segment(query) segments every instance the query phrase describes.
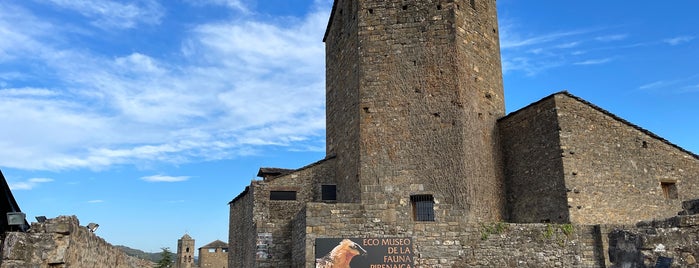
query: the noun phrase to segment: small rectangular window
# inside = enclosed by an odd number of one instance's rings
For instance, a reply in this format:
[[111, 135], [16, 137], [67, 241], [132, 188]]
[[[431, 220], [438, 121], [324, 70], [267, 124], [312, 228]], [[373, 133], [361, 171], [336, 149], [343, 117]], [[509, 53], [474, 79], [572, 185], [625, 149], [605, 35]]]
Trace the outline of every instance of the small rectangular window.
[[331, 201], [333, 200], [337, 200], [336, 187], [336, 185], [321, 185], [321, 196], [322, 200], [327, 200]]
[[435, 221], [434, 203], [434, 199], [432, 195], [413, 195], [410, 197], [413, 209], [413, 216], [416, 221]]
[[666, 199], [678, 199], [678, 194], [677, 187], [675, 182], [661, 182], [661, 187], [663, 191], [663, 194]]
[[270, 191], [270, 200], [296, 200], [296, 191]]
[[216, 249], [214, 248], [209, 248], [208, 251], [210, 253], [215, 253], [216, 251]]

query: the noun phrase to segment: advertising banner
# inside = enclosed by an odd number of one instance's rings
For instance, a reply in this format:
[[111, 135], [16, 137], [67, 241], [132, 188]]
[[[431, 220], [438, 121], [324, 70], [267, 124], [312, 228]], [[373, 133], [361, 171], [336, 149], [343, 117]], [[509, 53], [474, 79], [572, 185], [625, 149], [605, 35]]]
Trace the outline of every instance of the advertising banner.
[[316, 268], [410, 268], [414, 267], [414, 253], [412, 238], [319, 238], [315, 240]]

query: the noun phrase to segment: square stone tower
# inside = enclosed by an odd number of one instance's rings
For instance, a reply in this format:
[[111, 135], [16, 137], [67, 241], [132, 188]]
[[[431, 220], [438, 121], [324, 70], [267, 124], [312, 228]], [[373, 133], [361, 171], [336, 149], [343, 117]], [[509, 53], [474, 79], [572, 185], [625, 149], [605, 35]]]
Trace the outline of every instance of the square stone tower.
[[504, 115], [503, 87], [495, 0], [336, 0], [324, 39], [326, 44], [327, 154], [337, 158], [336, 176], [339, 202], [375, 203], [379, 200], [388, 204], [395, 204], [417, 195], [433, 197], [435, 201], [462, 211], [469, 221], [502, 220], [504, 208], [503, 170], [496, 121]]

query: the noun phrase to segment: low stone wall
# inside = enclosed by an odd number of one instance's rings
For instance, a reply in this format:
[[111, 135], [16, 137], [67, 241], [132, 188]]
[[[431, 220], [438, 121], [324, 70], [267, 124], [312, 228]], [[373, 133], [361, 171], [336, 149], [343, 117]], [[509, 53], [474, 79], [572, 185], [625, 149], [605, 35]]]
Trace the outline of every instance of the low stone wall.
[[129, 256], [90, 231], [85, 226], [80, 226], [76, 216], [61, 216], [57, 218], [49, 219], [43, 223], [32, 223], [31, 227], [27, 233], [17, 232], [8, 232], [3, 243], [1, 268], [52, 267], [60, 268], [67, 267], [103, 267], [120, 268], [151, 267], [155, 266], [152, 262]]
[[[609, 259], [614, 267], [654, 267], [659, 263], [671, 263], [671, 267], [699, 267], [697, 260], [699, 256], [699, 215], [673, 217], [665, 220], [639, 223], [636, 228], [616, 229], [609, 233]], [[656, 266], [660, 268], [669, 266]]]
[[[582, 225], [546, 223], [522, 224], [496, 222], [475, 224], [461, 224], [457, 222], [429, 222], [417, 223], [407, 229], [397, 229], [397, 224], [378, 217], [378, 213], [361, 204], [332, 204], [310, 203], [297, 216], [293, 225], [294, 241], [293, 264], [288, 267], [314, 267], [315, 243], [316, 238], [336, 238], [369, 237], [374, 238], [397, 237], [413, 238], [414, 267], [653, 267], [658, 260], [673, 258], [672, 267], [696, 267], [699, 256], [699, 215], [677, 216], [666, 220], [641, 223], [637, 225]], [[305, 241], [305, 246], [298, 241]]]

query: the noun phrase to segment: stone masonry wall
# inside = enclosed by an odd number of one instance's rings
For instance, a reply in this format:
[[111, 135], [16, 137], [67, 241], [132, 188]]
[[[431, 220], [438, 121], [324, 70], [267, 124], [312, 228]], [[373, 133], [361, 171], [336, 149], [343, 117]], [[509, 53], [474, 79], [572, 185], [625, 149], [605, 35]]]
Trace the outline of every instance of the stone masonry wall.
[[[317, 162], [297, 170], [289, 174], [260, 181], [253, 181], [249, 187], [247, 193], [231, 202], [231, 209], [229, 237], [229, 267], [251, 267], [256, 265], [260, 267], [282, 267], [288, 264], [292, 257], [292, 235], [291, 222], [308, 202], [321, 201], [321, 184], [334, 184], [333, 163], [336, 159], [332, 158]], [[270, 200], [270, 191], [296, 191], [296, 200]], [[264, 242], [267, 256], [263, 257], [257, 256], [258, 239], [259, 235], [271, 235], [271, 241]]]
[[[470, 221], [497, 220], [502, 218], [503, 198], [502, 167], [494, 120], [504, 114], [501, 69], [499, 62], [499, 50], [495, 9], [495, 0], [459, 1], [390, 0], [386, 1], [360, 1], [356, 16], [359, 22], [358, 31], [361, 46], [359, 66], [361, 73], [358, 101], [360, 108], [352, 113], [359, 113], [359, 139], [351, 142], [360, 149], [359, 181], [363, 204], [373, 203], [377, 194], [382, 196], [381, 202], [397, 204], [399, 200], [414, 194], [431, 194], [460, 209]], [[421, 184], [423, 189], [415, 193], [410, 185]]]
[[609, 223], [632, 224], [639, 221], [656, 218], [666, 218], [677, 214], [681, 207], [681, 201], [699, 198], [699, 157], [673, 145], [653, 134], [637, 127], [595, 106], [567, 93], [554, 95], [560, 128], [561, 156], [563, 160], [565, 183], [568, 193], [569, 212], [571, 222], [585, 224]]
[[474, 221], [502, 218], [504, 204], [502, 167], [495, 120], [504, 115], [503, 95], [495, 0], [458, 1], [415, 0], [364, 1], [336, 0], [325, 37], [327, 64], [327, 155], [335, 155], [342, 166], [336, 170], [340, 202], [372, 202], [372, 196], [383, 193], [367, 191], [397, 185], [423, 184], [422, 193], [409, 192], [410, 188], [393, 188], [393, 194], [385, 197], [391, 203], [414, 194], [433, 194], [473, 215], [467, 218]]
[[533, 104], [501, 119], [499, 123], [505, 166], [505, 174], [507, 189], [509, 222], [532, 223], [548, 222], [567, 223], [569, 219], [563, 170], [563, 164], [560, 149], [557, 115], [554, 99], [548, 98]]
[[612, 267], [654, 267], [661, 257], [672, 259], [672, 267], [698, 267], [699, 249], [699, 214], [690, 216], [678, 216], [663, 220], [639, 223], [637, 228], [618, 228], [613, 230], [608, 234], [609, 242], [609, 259]]
[[[228, 253], [223, 251], [223, 249], [219, 247], [220, 248], [201, 248], [199, 251], [199, 268], [223, 268], [230, 267], [228, 264]], [[209, 252], [209, 250], [214, 250], [214, 252]]]
[[294, 253], [303, 255], [294, 257], [295, 262], [287, 267], [314, 267], [315, 238], [365, 237], [369, 238], [394, 237], [412, 237], [414, 246], [415, 267], [603, 267], [602, 234], [599, 227], [563, 224], [512, 224], [497, 222], [474, 224], [466, 224], [462, 222], [446, 221], [416, 223], [409, 229], [397, 227], [394, 222], [386, 222], [381, 218], [365, 217], [372, 214], [379, 215], [379, 211], [365, 210], [362, 204], [332, 204], [310, 203], [297, 219], [305, 219], [305, 224], [297, 223], [294, 227], [305, 229], [305, 248], [301, 250], [295, 249]]
[[334, 4], [324, 41], [326, 45], [326, 152], [328, 156], [337, 156], [338, 162], [343, 164], [343, 168], [337, 168], [336, 180], [338, 184], [338, 189], [344, 189], [338, 192], [338, 202], [359, 202], [359, 152], [360, 148], [357, 143], [359, 139], [359, 104], [357, 100], [359, 98], [360, 74], [364, 71], [359, 64], [359, 41], [357, 33], [357, 16], [352, 14], [357, 10], [357, 1], [349, 1], [337, 0]]
[[3, 244], [1, 268], [49, 267], [106, 267], [121, 268], [152, 267], [154, 263], [127, 255], [90, 231], [85, 226], [80, 226], [76, 216], [61, 216], [54, 219], [49, 219], [43, 223], [32, 223], [30, 230], [26, 233], [16, 232], [8, 232]]
[[256, 241], [257, 237], [256, 224], [253, 220], [253, 211], [254, 205], [253, 201], [254, 183], [248, 188], [229, 204], [230, 208], [229, 219], [229, 240], [228, 267], [252, 267], [256, 260]]

